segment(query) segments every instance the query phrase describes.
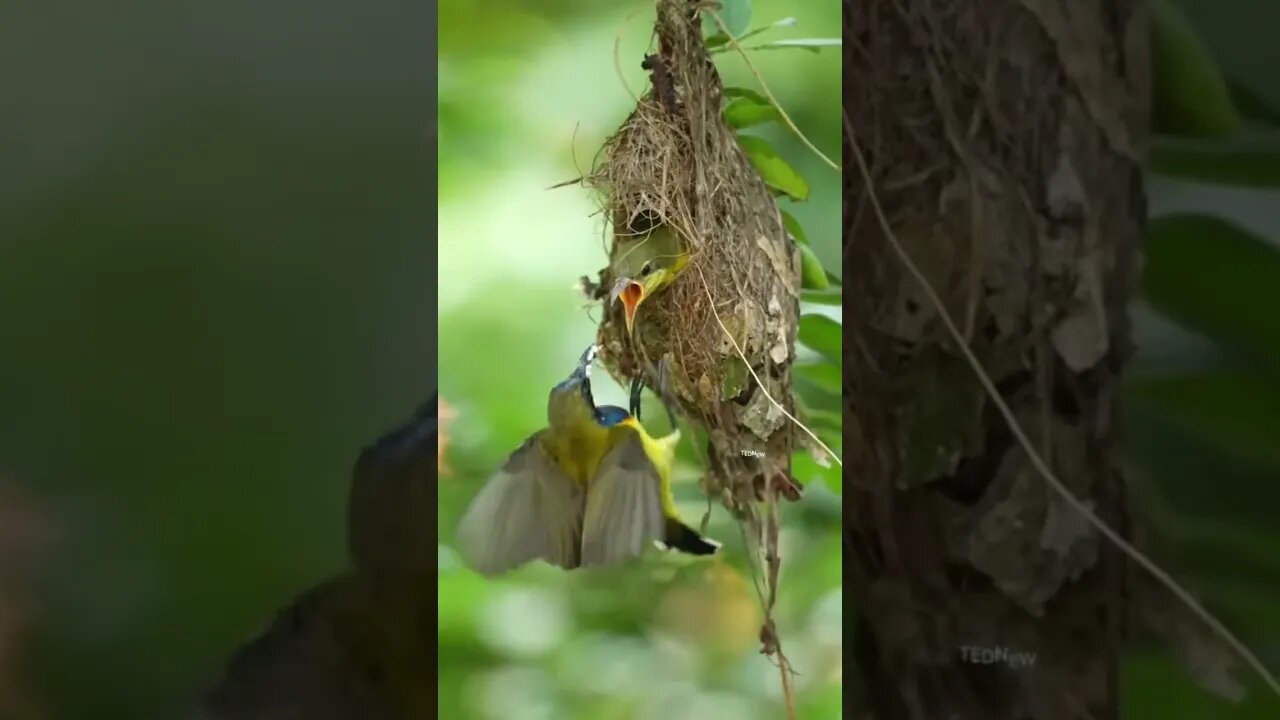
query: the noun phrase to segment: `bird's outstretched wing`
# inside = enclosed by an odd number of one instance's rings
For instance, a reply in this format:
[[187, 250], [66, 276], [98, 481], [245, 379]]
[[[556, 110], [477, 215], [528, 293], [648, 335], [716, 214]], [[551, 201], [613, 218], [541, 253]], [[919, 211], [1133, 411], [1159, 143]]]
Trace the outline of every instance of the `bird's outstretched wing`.
[[533, 435], [511, 454], [504, 466], [493, 475], [472, 502], [459, 524], [457, 536], [458, 547], [465, 563], [477, 572], [486, 575], [496, 575], [537, 559], [569, 569], [578, 567], [583, 499], [583, 492], [545, 453], [537, 435]]
[[663, 539], [665, 526], [658, 472], [646, 453], [640, 437], [634, 432], [625, 432], [603, 459], [587, 493], [582, 545], [581, 565], [614, 565], [639, 555], [655, 541]]

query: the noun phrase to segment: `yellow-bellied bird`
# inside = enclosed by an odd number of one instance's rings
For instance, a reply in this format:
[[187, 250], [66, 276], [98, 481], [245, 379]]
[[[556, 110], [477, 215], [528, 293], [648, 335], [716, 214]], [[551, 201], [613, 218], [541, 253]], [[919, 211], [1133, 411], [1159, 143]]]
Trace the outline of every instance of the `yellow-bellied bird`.
[[597, 349], [593, 344], [572, 374], [551, 390], [548, 403], [548, 426], [531, 435], [511, 456], [474, 499], [458, 525], [458, 546], [465, 564], [481, 574], [495, 575], [537, 559], [566, 568], [617, 565], [641, 554], [653, 542], [694, 555], [713, 554], [720, 546], [679, 521], [669, 483], [679, 431], [658, 439], [649, 436], [632, 413], [615, 406], [596, 407], [591, 393], [589, 370]]
[[686, 246], [669, 224], [661, 223], [647, 227], [641, 232], [635, 232], [636, 224], [632, 223], [633, 235], [616, 238], [610, 258], [610, 273], [614, 280], [608, 302], [621, 301], [628, 334], [633, 333], [637, 311], [645, 299], [671, 284], [688, 263], [690, 257]]

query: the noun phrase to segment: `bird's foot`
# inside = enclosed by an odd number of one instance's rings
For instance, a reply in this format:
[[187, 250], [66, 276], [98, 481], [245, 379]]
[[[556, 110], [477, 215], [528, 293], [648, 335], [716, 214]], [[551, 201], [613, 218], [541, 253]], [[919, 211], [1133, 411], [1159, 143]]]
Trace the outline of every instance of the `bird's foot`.
[[674, 397], [671, 389], [667, 372], [667, 362], [665, 357], [658, 361], [656, 372], [658, 388], [657, 386], [658, 393], [666, 411], [673, 429], [678, 427], [678, 422], [674, 410]]
[[644, 383], [642, 377], [637, 377], [632, 380], [630, 394], [629, 412], [637, 421], [641, 421], [641, 399]]

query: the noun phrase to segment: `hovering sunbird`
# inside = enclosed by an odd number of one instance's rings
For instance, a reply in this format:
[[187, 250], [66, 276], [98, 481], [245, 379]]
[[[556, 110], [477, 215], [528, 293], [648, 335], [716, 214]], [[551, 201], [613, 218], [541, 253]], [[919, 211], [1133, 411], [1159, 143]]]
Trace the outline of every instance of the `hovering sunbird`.
[[[674, 453], [680, 437], [678, 430], [656, 440], [647, 433], [634, 413], [615, 406], [596, 406], [591, 393], [590, 369], [598, 348], [592, 344], [568, 378], [551, 389], [548, 401], [548, 425], [528, 438], [482, 488], [458, 525], [458, 546], [465, 564], [483, 575], [497, 575], [537, 559], [566, 568], [618, 565], [641, 554], [652, 543], [698, 556], [715, 553], [720, 544], [703, 536], [679, 520], [670, 487]], [[632, 408], [638, 405], [637, 393], [633, 393]]]

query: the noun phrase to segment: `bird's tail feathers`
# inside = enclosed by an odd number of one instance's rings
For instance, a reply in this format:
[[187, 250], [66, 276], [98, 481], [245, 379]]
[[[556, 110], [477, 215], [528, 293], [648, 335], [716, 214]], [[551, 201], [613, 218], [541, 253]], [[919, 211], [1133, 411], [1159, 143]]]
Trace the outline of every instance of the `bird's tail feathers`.
[[694, 555], [710, 555], [715, 553], [721, 548], [721, 543], [706, 537], [691, 528], [676, 520], [668, 518], [666, 525], [665, 540], [663, 544], [668, 548]]

